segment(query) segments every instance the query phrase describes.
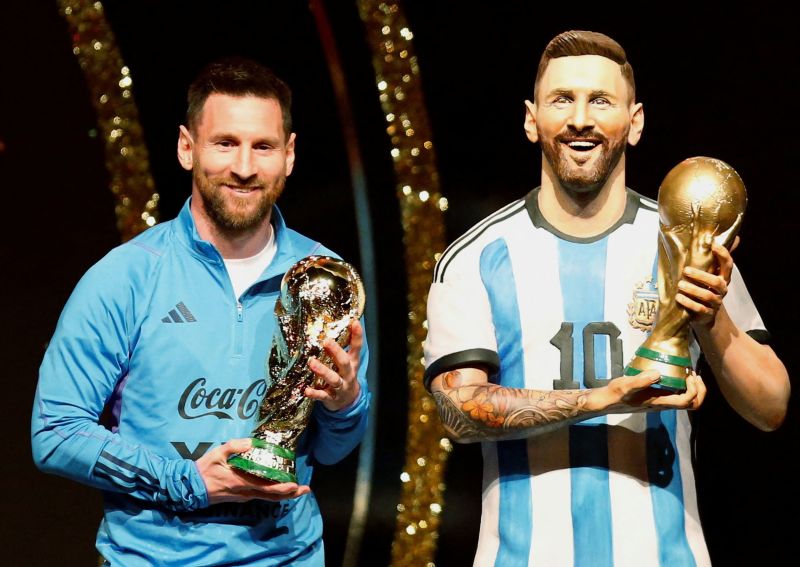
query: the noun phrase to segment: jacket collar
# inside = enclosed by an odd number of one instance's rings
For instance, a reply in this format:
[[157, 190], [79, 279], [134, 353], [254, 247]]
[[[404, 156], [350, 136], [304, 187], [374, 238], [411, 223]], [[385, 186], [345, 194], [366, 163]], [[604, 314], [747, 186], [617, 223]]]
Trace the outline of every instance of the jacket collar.
[[[299, 259], [293, 245], [291, 234], [278, 207], [273, 205], [271, 216], [271, 222], [275, 235], [277, 251], [275, 256], [259, 280], [269, 279], [277, 275], [281, 276]], [[201, 259], [219, 265], [223, 264], [222, 256], [213, 244], [201, 238], [198, 233], [195, 222], [191, 213], [191, 196], [185, 203], [175, 221], [175, 232], [179, 239], [197, 256]]]

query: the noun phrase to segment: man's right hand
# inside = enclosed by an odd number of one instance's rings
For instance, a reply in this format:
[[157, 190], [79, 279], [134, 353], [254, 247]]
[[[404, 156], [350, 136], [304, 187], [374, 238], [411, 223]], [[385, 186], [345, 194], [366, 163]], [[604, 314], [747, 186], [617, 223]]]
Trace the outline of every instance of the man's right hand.
[[207, 489], [209, 505], [225, 502], [243, 502], [255, 499], [271, 501], [279, 501], [298, 497], [310, 492], [310, 487], [293, 483], [278, 483], [235, 469], [228, 464], [228, 458], [234, 454], [243, 452], [251, 448], [251, 442], [249, 438], [232, 440], [209, 451], [195, 462]]
[[699, 408], [706, 395], [706, 387], [699, 375], [693, 373], [687, 377], [685, 393], [670, 393], [664, 390], [653, 388], [660, 378], [658, 372], [653, 370], [647, 370], [635, 376], [624, 376], [613, 379], [607, 386], [590, 390], [585, 409], [605, 414], [612, 413], [628, 413], [674, 409], [682, 409], [693, 410]]

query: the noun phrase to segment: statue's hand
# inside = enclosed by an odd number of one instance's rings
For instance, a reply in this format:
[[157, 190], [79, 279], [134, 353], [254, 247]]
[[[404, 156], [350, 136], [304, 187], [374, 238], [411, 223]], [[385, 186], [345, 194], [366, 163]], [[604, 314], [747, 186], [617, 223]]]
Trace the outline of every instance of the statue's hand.
[[676, 302], [685, 308], [690, 315], [692, 325], [700, 325], [709, 328], [713, 326], [718, 312], [722, 305], [729, 286], [733, 269], [733, 259], [727, 248], [715, 241], [711, 249], [716, 261], [716, 269], [712, 267], [712, 271], [706, 271], [691, 267], [685, 267], [682, 278], [678, 283], [678, 292], [676, 296]]

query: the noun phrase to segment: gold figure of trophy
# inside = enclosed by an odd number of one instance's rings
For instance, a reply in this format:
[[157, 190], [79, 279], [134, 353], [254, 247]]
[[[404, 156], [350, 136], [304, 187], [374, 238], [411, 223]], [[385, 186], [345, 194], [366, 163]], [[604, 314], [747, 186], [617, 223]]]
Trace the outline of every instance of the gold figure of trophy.
[[694, 157], [685, 160], [673, 168], [664, 179], [659, 189], [658, 204], [660, 223], [658, 246], [658, 285], [659, 304], [652, 332], [648, 338], [637, 350], [634, 357], [625, 369], [624, 375], [634, 375], [653, 368], [662, 375], [655, 387], [678, 392], [686, 390], [686, 379], [693, 369], [689, 348], [690, 315], [675, 299], [684, 268], [688, 266], [707, 271], [714, 265], [715, 259], [711, 249], [714, 242], [730, 248], [741, 225], [747, 201], [745, 186], [735, 170], [723, 161], [706, 157]]
[[280, 295], [274, 311], [277, 322], [267, 363], [268, 387], [260, 407], [259, 420], [252, 434], [252, 449], [228, 458], [229, 465], [261, 477], [279, 482], [296, 482], [295, 469], [295, 453], [299, 437], [307, 426], [314, 401], [304, 396], [306, 387], [323, 387], [324, 381], [313, 373], [308, 366], [309, 358], [314, 357], [330, 367], [332, 362], [322, 346], [330, 338], [344, 347], [350, 342], [349, 327], [352, 321], [361, 317], [364, 308], [365, 294], [361, 279], [353, 267], [344, 261], [325, 256], [310, 256], [298, 262], [286, 272], [281, 283]]

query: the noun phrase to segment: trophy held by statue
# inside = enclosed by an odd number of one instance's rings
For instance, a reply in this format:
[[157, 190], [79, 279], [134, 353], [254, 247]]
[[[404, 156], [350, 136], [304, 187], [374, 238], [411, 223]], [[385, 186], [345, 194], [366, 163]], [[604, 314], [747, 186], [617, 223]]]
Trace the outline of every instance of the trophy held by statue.
[[281, 283], [280, 295], [274, 310], [277, 322], [267, 363], [268, 387], [260, 407], [259, 420], [253, 432], [251, 449], [228, 458], [231, 466], [260, 477], [280, 482], [296, 482], [295, 469], [295, 452], [299, 437], [308, 424], [314, 401], [304, 396], [306, 387], [323, 387], [324, 381], [313, 373], [307, 365], [312, 356], [330, 367], [332, 362], [322, 345], [331, 338], [344, 348], [350, 341], [349, 325], [363, 314], [365, 299], [363, 284], [355, 269], [344, 261], [324, 256], [310, 256], [298, 262], [286, 272]]
[[730, 248], [741, 225], [747, 201], [745, 186], [735, 170], [721, 160], [705, 157], [694, 157], [683, 161], [673, 168], [664, 179], [659, 189], [658, 204], [660, 223], [658, 246], [658, 309], [652, 331], [647, 339], [635, 352], [635, 356], [625, 369], [624, 374], [631, 376], [650, 369], [656, 369], [662, 377], [653, 387], [678, 392], [686, 390], [686, 379], [693, 369], [689, 348], [690, 314], [674, 300], [684, 268], [688, 266], [708, 272], [716, 262], [711, 248], [714, 242]]

